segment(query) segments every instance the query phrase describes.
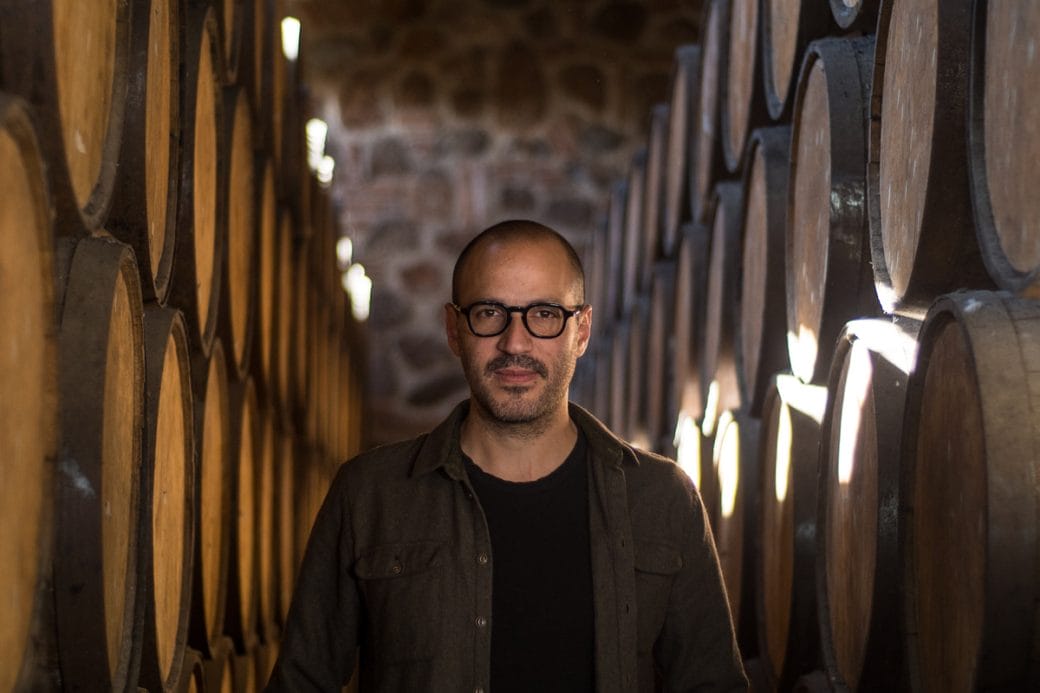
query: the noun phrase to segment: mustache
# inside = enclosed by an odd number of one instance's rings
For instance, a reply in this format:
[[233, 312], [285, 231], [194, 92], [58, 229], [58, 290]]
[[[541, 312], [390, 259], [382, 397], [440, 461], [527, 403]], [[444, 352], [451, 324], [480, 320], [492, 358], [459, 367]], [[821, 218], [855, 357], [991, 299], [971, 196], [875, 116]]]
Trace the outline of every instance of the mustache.
[[501, 369], [515, 367], [533, 371], [537, 373], [545, 379], [548, 375], [548, 371], [545, 365], [532, 357], [525, 355], [510, 355], [506, 354], [498, 357], [489, 362], [485, 368], [485, 373], [489, 375], [496, 371]]

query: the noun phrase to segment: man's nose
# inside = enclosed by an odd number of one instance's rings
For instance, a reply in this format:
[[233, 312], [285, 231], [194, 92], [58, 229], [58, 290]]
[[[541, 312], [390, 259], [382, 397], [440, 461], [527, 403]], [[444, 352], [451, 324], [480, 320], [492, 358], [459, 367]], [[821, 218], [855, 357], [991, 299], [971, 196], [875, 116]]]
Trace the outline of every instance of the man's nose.
[[509, 353], [522, 353], [531, 349], [532, 337], [523, 322], [522, 314], [518, 312], [510, 312], [508, 317], [509, 321], [504, 332], [499, 337], [499, 349], [504, 352]]

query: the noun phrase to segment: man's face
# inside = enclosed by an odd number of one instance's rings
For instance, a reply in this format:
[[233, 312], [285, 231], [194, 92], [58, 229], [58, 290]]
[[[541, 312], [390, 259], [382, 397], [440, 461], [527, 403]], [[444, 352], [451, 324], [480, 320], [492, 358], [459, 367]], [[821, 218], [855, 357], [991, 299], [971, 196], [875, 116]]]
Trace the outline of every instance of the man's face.
[[[492, 420], [508, 424], [531, 423], [546, 419], [566, 405], [568, 389], [577, 359], [586, 349], [590, 332], [591, 308], [567, 321], [564, 333], [553, 339], [538, 339], [527, 332], [519, 313], [512, 313], [507, 330], [495, 337], [477, 337], [470, 331], [465, 318], [449, 305], [444, 309], [449, 346], [460, 359], [475, 402]], [[569, 309], [576, 308], [581, 300], [574, 273], [561, 247], [552, 240], [485, 243], [469, 257], [458, 288], [459, 306], [466, 307], [477, 301], [495, 301], [510, 306], [525, 306], [537, 302], [559, 303]]]

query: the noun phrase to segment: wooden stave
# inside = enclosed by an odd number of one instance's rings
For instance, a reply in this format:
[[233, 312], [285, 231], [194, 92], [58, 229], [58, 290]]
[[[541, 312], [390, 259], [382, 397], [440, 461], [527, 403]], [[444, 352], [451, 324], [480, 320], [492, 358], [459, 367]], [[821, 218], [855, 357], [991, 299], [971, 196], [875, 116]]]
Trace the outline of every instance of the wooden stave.
[[[920, 237], [914, 250], [913, 266], [902, 290], [895, 287], [888, 259], [881, 196], [887, 181], [881, 180], [881, 152], [884, 135], [885, 73], [896, 64], [886, 53], [893, 8], [900, 5], [889, 0], [881, 5], [877, 26], [875, 59], [871, 86], [868, 159], [867, 206], [869, 216], [871, 260], [874, 267], [874, 279], [881, 304], [885, 311], [920, 319], [937, 296], [959, 288], [988, 289], [995, 287], [986, 271], [974, 228], [966, 146], [931, 147], [925, 177], [927, 186], [921, 209]], [[931, 143], [965, 142], [967, 135], [967, 84], [970, 31], [970, 0], [937, 3], [938, 27], [937, 53], [938, 77], [947, 81], [936, 84]], [[944, 271], [948, 267], [959, 268], [955, 277]], [[920, 85], [914, 85], [910, 90], [921, 94]]]
[[835, 22], [841, 29], [861, 31], [866, 34], [876, 32], [877, 19], [881, 0], [859, 0], [853, 7], [847, 4], [849, 0], [830, 0], [831, 11]]
[[[836, 686], [853, 690], [905, 690], [909, 686], [904, 657], [905, 640], [901, 627], [899, 546], [902, 522], [898, 519], [901, 448], [908, 376], [916, 357], [916, 341], [921, 325], [919, 321], [899, 317], [866, 319], [850, 321], [839, 336], [828, 380], [829, 399], [821, 430], [816, 537], [816, 586], [822, 667]], [[831, 615], [832, 596], [828, 578], [832, 553], [827, 548], [831, 540], [829, 510], [832, 503], [832, 483], [838, 463], [833, 445], [842, 423], [836, 408], [844, 399], [844, 390], [840, 387], [848, 359], [856, 342], [866, 345], [872, 370], [868, 393], [876, 419], [872, 442], [877, 452], [877, 487], [875, 499], [875, 569], [860, 587], [872, 596], [872, 607], [867, 623], [850, 624], [852, 629], [861, 628], [863, 665], [858, 675], [851, 677], [842, 660]], [[862, 496], [862, 489], [857, 489], [856, 496]]]
[[[928, 372], [934, 357], [932, 350], [946, 328], [954, 329], [969, 349], [977, 370], [969, 375], [980, 398], [983, 452], [996, 458], [996, 466], [987, 459], [987, 481], [983, 482], [987, 511], [983, 520], [984, 583], [980, 600], [981, 632], [971, 689], [986, 690], [1026, 690], [1039, 685], [1036, 594], [1040, 581], [1040, 524], [1035, 482], [1039, 472], [1035, 453], [1038, 430], [1034, 407], [1029, 406], [1035, 394], [1035, 344], [1040, 338], [1035, 326], [1040, 316], [1036, 302], [1017, 299], [1004, 292], [960, 291], [940, 297], [926, 314], [920, 334], [917, 366], [909, 381], [902, 448], [900, 488], [900, 521], [905, 529], [900, 546], [904, 602], [903, 626], [908, 634], [906, 653], [912, 690], [927, 690], [928, 682], [921, 681], [918, 639], [922, 636], [916, 613], [918, 595], [914, 546], [917, 532], [916, 519], [922, 514], [915, 497], [920, 451], [919, 427]], [[1001, 473], [1000, 483], [989, 483], [988, 476], [995, 471]], [[949, 578], [948, 565], [943, 566], [944, 579]], [[1032, 574], [1020, 568], [1031, 563]]]
[[123, 122], [126, 112], [133, 7], [131, 3], [114, 3], [117, 13], [114, 19], [111, 92], [105, 132], [96, 139], [88, 132], [86, 150], [100, 156], [98, 170], [90, 184], [90, 191], [85, 196], [79, 189], [68, 158], [75, 146], [65, 141], [59, 68], [54, 54], [57, 43], [54, 6], [50, 3], [5, 3], [0, 6], [0, 66], [3, 70], [0, 80], [5, 90], [20, 96], [33, 106], [35, 126], [41, 134], [40, 146], [48, 165], [45, 169], [55, 213], [55, 233], [81, 239], [85, 232], [102, 229], [109, 213], [122, 141]]
[[[1016, 266], [1006, 250], [993, 206], [987, 168], [986, 105], [988, 28], [990, 3], [975, 1], [973, 5], [971, 40], [968, 109], [968, 136], [969, 176], [976, 235], [987, 271], [997, 286], [1001, 289], [1032, 298], [1040, 298], [1040, 268], [1035, 261], [1026, 270]], [[1035, 232], [1036, 217], [1020, 219], [1021, 227]], [[1031, 148], [1028, 141], [1023, 148], [1027, 157], [1037, 144], [1034, 136]], [[1010, 138], [1021, 142], [1021, 132], [1011, 131]]]
[[772, 4], [775, 0], [763, 0], [762, 11], [762, 46], [763, 80], [767, 109], [773, 120], [779, 122], [789, 121], [793, 114], [793, 101], [797, 89], [799, 66], [811, 42], [831, 34], [832, 15], [828, 8], [816, 0], [800, 0], [799, 20], [793, 50], [791, 74], [786, 77], [786, 84], [778, 84], [772, 69], [772, 58], [776, 51], [773, 45], [772, 30], [773, 23]]
[[646, 414], [647, 430], [652, 450], [665, 455], [670, 446], [674, 433], [674, 421], [669, 421], [666, 413], [669, 407], [670, 390], [668, 386], [672, 378], [671, 367], [674, 363], [672, 352], [674, 347], [671, 330], [674, 313], [676, 263], [674, 259], [663, 259], [654, 264], [653, 281], [650, 295], [646, 363], [646, 381], [647, 391]]
[[261, 406], [260, 423], [260, 462], [257, 475], [258, 500], [257, 507], [257, 523], [258, 547], [257, 551], [258, 573], [257, 589], [258, 593], [258, 632], [263, 643], [276, 642], [280, 636], [278, 608], [278, 581], [276, 507], [276, 445], [278, 441], [273, 409], [268, 405]]
[[[735, 325], [735, 352], [737, 381], [748, 412], [753, 416], [760, 416], [769, 380], [773, 373], [789, 369], [786, 345], [786, 268], [768, 264], [768, 257], [783, 257], [785, 252], [791, 132], [790, 125], [756, 129], [750, 136], [744, 165], [741, 243], [741, 280], [739, 317]], [[748, 210], [752, 204], [751, 193], [759, 152], [763, 159], [767, 234], [765, 271], [757, 276], [749, 271]], [[765, 299], [757, 316], [750, 314], [749, 296], [752, 292], [748, 283], [757, 279], [762, 282], [762, 293]], [[756, 348], [746, 340], [752, 341], [746, 325], [752, 320], [762, 325]]]
[[703, 4], [702, 29], [700, 44], [702, 48], [696, 107], [694, 111], [694, 134], [689, 143], [690, 174], [689, 179], [689, 191], [691, 218], [696, 222], [704, 222], [710, 209], [711, 195], [714, 183], [724, 175], [725, 165], [721, 142], [720, 106], [719, 101], [721, 94], [721, 53], [728, 41], [723, 28], [728, 31], [729, 21], [729, 0], [709, 0]]
[[278, 545], [278, 624], [281, 629], [285, 626], [295, 585], [297, 552], [293, 527], [296, 512], [295, 493], [296, 440], [290, 431], [285, 430], [278, 433], [278, 443], [280, 450], [276, 463], [278, 480], [277, 489], [278, 521], [277, 529]]
[[648, 326], [649, 296], [641, 295], [635, 299], [628, 315], [629, 328], [628, 332], [627, 363], [624, 373], [624, 392], [625, 412], [621, 429], [623, 437], [638, 447], [648, 449], [650, 443], [646, 420], [648, 387], [646, 374], [648, 357]]
[[[757, 128], [768, 124], [770, 119], [766, 103], [762, 72], [763, 61], [759, 59], [761, 10], [759, 0], [730, 0], [728, 40], [722, 55], [723, 60], [720, 103], [720, 128], [723, 156], [729, 174], [739, 174], [750, 134]], [[736, 31], [750, 25], [751, 34], [741, 37]], [[750, 59], [742, 62], [736, 58], [744, 57], [750, 49]], [[754, 21], [749, 21], [742, 11], [750, 11]], [[744, 66], [744, 70], [734, 69]]]
[[277, 233], [276, 272], [276, 309], [272, 325], [275, 334], [273, 347], [274, 355], [272, 362], [274, 369], [273, 390], [279, 417], [282, 422], [288, 422], [290, 415], [291, 388], [293, 288], [295, 280], [293, 276], [294, 263], [292, 215], [282, 208], [279, 213], [279, 220]]
[[253, 117], [244, 89], [233, 87], [223, 90], [224, 112], [232, 115], [224, 121], [223, 156], [226, 165], [221, 177], [219, 197], [224, 201], [218, 228], [225, 228], [226, 250], [222, 257], [221, 285], [217, 330], [223, 341], [230, 372], [240, 379], [249, 371], [257, 322], [256, 309], [258, 286], [256, 269], [258, 264], [258, 224], [263, 195], [257, 194], [258, 184], [263, 178], [263, 169], [252, 146]]
[[[194, 493], [196, 499], [192, 591], [192, 613], [189, 624], [189, 645], [210, 658], [224, 631], [230, 558], [231, 514], [231, 473], [230, 456], [231, 446], [229, 384], [222, 343], [217, 337], [208, 356], [195, 351], [192, 363], [194, 399], [201, 405], [195, 408], [194, 425], [197, 455], [197, 469]], [[208, 506], [206, 480], [219, 477], [219, 504], [216, 540], [203, 534], [215, 523], [205, 514]], [[216, 434], [216, 477], [207, 476], [214, 458], [207, 455], [208, 443]], [[205, 546], [210, 542], [217, 544], [214, 573], [206, 570], [215, 562], [205, 554]], [[207, 617], [206, 608], [207, 597], [212, 600], [212, 615]], [[207, 409], [214, 406], [214, 420], [207, 420]]]
[[[736, 636], [742, 655], [746, 657], [757, 654], [757, 641], [755, 605], [755, 581], [757, 553], [756, 538], [758, 494], [760, 467], [760, 421], [744, 412], [726, 411], [721, 415], [712, 447], [712, 466], [717, 472], [719, 491], [719, 507], [716, 538], [720, 563], [725, 581]], [[729, 498], [729, 471], [721, 462], [732, 433], [731, 427], [736, 429], [736, 441], [739, 462], [737, 482], [739, 486], [733, 490], [733, 498]], [[731, 502], [733, 507], [726, 513]]]
[[238, 76], [241, 64], [244, 58], [248, 58], [244, 46], [244, 33], [247, 26], [246, 13], [250, 9], [244, 6], [244, 0], [220, 0], [215, 4], [219, 10], [216, 14], [220, 51], [222, 84], [229, 85], [239, 82]]
[[628, 170], [627, 193], [625, 198], [620, 280], [621, 290], [618, 296], [618, 303], [616, 317], [620, 318], [630, 311], [638, 291], [640, 279], [640, 268], [642, 264], [642, 238], [641, 233], [642, 211], [641, 207], [644, 193], [647, 163], [647, 152], [645, 147], [641, 147], [633, 156]]
[[701, 379], [699, 371], [700, 344], [703, 339], [710, 239], [710, 230], [702, 224], [689, 223], [683, 226], [677, 249], [676, 294], [674, 302], [676, 314], [673, 324], [675, 345], [674, 351], [675, 361], [672, 367], [674, 390], [671, 399], [674, 409], [673, 413], [677, 423], [684, 414], [696, 419], [702, 417], [704, 404], [701, 398]]
[[662, 181], [664, 172], [665, 156], [665, 137], [668, 129], [669, 117], [669, 108], [667, 104], [656, 104], [651, 112], [649, 133], [647, 143], [647, 155], [641, 204], [640, 243], [640, 260], [636, 285], [641, 293], [649, 293], [653, 280], [653, 270], [656, 262], [661, 257], [659, 227], [663, 193]]
[[[791, 406], [798, 397], [809, 399], [804, 393], [820, 386], [804, 385], [792, 374], [780, 373], [775, 376], [763, 410], [761, 437], [760, 539], [756, 583], [756, 606], [758, 642], [764, 670], [773, 687], [790, 688], [798, 677], [816, 666], [818, 631], [816, 625], [814, 582], [817, 457], [820, 427], [817, 415], [822, 419], [823, 411], [813, 412], [811, 406]], [[769, 500], [775, 497], [775, 452], [777, 417], [784, 406], [790, 415], [792, 452], [796, 457], [790, 460], [790, 473], [785, 500], [793, 488], [795, 494], [792, 509], [792, 530], [783, 541], [791, 556], [791, 591], [781, 596], [790, 600], [787, 610], [788, 626], [776, 645], [784, 650], [777, 658], [770, 648], [770, 615], [769, 596], [772, 580], [778, 577], [770, 568], [770, 553], [776, 549], [778, 543], [765, 532], [770, 525], [770, 511], [776, 505]], [[781, 390], [790, 390], [794, 396], [782, 394]]]
[[614, 320], [609, 338], [611, 341], [610, 388], [608, 420], [610, 429], [620, 432], [625, 431], [627, 410], [625, 399], [629, 344], [629, 319]]
[[740, 246], [742, 226], [743, 188], [738, 182], [727, 181], [716, 184], [710, 216], [711, 225], [710, 260], [708, 265], [703, 336], [700, 346], [699, 371], [701, 400], [704, 404], [702, 428], [707, 435], [712, 435], [717, 418], [723, 411], [740, 409], [743, 405], [741, 392], [736, 374], [735, 337], [741, 259]]
[[[803, 260], [796, 255], [794, 233], [788, 233], [785, 253], [787, 309], [788, 355], [792, 369], [803, 382], [823, 383], [830, 368], [831, 350], [845, 322], [856, 317], [868, 317], [881, 314], [870, 259], [868, 224], [862, 200], [868, 186], [865, 157], [869, 95], [869, 52], [873, 44], [872, 37], [848, 39], [821, 39], [810, 44], [803, 62], [795, 100], [795, 113], [800, 114], [808, 89], [810, 74], [817, 62], [823, 61], [836, 79], [828, 81], [828, 122], [832, 130], [846, 133], [845, 137], [831, 138], [828, 152], [830, 173], [828, 232], [829, 243], [825, 266], [824, 304], [820, 310], [820, 323], [816, 340], [817, 351], [811, 363], [797, 357], [800, 346], [792, 335], [799, 335], [799, 313], [797, 271]], [[789, 230], [806, 227], [796, 215], [799, 150], [801, 125], [800, 118], [793, 124], [787, 224]], [[863, 108], [839, 109], [833, 105], [855, 99], [858, 92]], [[841, 240], [835, 249], [834, 239]]]
[[627, 198], [628, 184], [626, 180], [619, 180], [613, 184], [610, 195], [606, 225], [607, 240], [606, 259], [606, 274], [601, 280], [605, 283], [604, 300], [602, 311], [603, 319], [599, 321], [603, 328], [603, 335], [611, 321], [621, 314], [621, 283], [623, 260], [625, 206]]
[[[25, 237], [35, 236], [37, 263], [18, 263], [17, 271], [35, 264], [36, 286], [17, 277], [16, 286], [29, 288], [29, 295], [37, 300], [37, 320], [22, 320], [17, 325], [36, 323], [39, 344], [24, 345], [22, 329], [10, 326], [4, 331], [9, 353], [26, 354], [41, 361], [36, 369], [19, 358], [17, 369], [20, 373], [35, 373], [39, 376], [26, 390], [37, 393], [40, 400], [37, 414], [28, 421], [19, 417], [33, 408], [24, 402], [14, 403], [15, 413], [4, 412], [1, 420], [40, 444], [36, 454], [25, 455], [25, 448], [6, 429], [0, 437], [9, 445], [5, 473], [9, 488], [15, 489], [21, 503], [27, 497], [38, 504], [37, 509], [8, 516], [8, 510], [17, 510], [18, 504], [4, 495], [2, 528], [16, 527], [19, 534], [33, 534], [32, 545], [39, 553], [3, 536], [4, 564], [31, 565], [21, 584], [12, 586], [5, 571], [1, 592], [19, 608], [5, 611], [3, 645], [0, 659], [10, 664], [0, 675], [0, 689], [27, 690], [36, 686], [33, 669], [41, 658], [41, 651], [54, 644], [45, 642], [51, 635], [53, 614], [46, 614], [38, 603], [48, 590], [41, 588], [50, 570], [55, 510], [49, 493], [56, 482], [54, 468], [58, 453], [58, 347], [57, 310], [54, 283], [56, 269], [49, 196], [42, 154], [34, 127], [32, 110], [24, 100], [0, 92], [0, 146], [8, 136], [17, 150], [13, 157], [0, 156], [0, 163], [16, 162], [22, 166], [31, 199], [27, 200], [32, 221], [23, 225], [23, 218], [15, 221]], [[6, 362], [0, 370], [6, 388], [13, 392], [21, 391], [21, 385], [10, 383]], [[4, 186], [6, 212], [16, 208], [12, 188]], [[0, 300], [12, 299], [18, 310], [30, 313], [14, 293], [6, 293]], [[0, 235], [5, 235], [4, 251], [9, 254], [13, 246], [6, 242], [6, 224], [1, 224]], [[28, 472], [38, 475], [34, 483], [23, 471], [23, 462], [28, 457]], [[12, 639], [19, 640], [23, 646], [16, 652], [7, 649]], [[0, 312], [8, 316], [7, 305], [0, 305]], [[36, 635], [38, 630], [47, 630], [48, 636]]]
[[252, 357], [251, 370], [257, 377], [258, 387], [265, 399], [273, 404], [277, 399], [276, 367], [275, 363], [278, 336], [275, 325], [276, 319], [276, 303], [280, 289], [278, 244], [281, 232], [279, 225], [284, 215], [280, 215], [275, 194], [273, 165], [268, 157], [258, 155], [258, 187], [256, 253], [256, 288], [254, 317], [253, 344], [250, 349]]
[[[182, 0], [150, 0], [136, 5], [132, 15], [130, 55], [131, 74], [128, 80], [127, 102], [131, 107], [126, 110], [122, 145], [116, 170], [110, 211], [106, 228], [117, 238], [133, 247], [138, 258], [144, 300], [165, 304], [170, 284], [177, 226], [177, 196], [179, 180], [180, 126], [180, 29], [183, 13]], [[164, 178], [162, 214], [154, 215], [151, 206], [153, 198], [150, 181], [153, 175]], [[153, 30], [164, 26], [155, 22], [156, 7], [166, 11], [166, 45], [155, 49]], [[165, 86], [166, 112], [156, 108], [154, 98], [164, 98], [153, 92], [155, 81]], [[157, 112], [164, 123], [153, 141], [149, 140], [151, 115]], [[167, 61], [168, 70], [154, 73], [152, 59], [157, 54]], [[158, 167], [151, 157], [165, 144], [166, 152], [158, 155], [167, 165]]]
[[[182, 310], [188, 328], [189, 342], [192, 348], [208, 354], [216, 334], [225, 255], [227, 251], [226, 238], [219, 231], [224, 206], [219, 183], [224, 174], [225, 161], [216, 153], [223, 150], [224, 126], [223, 102], [216, 73], [216, 19], [211, 7], [204, 6], [189, 6], [185, 20], [185, 29], [182, 36], [181, 111], [185, 126], [182, 131], [180, 156], [181, 170], [179, 185], [177, 220], [178, 231], [175, 243], [172, 278], [167, 303]], [[197, 146], [197, 107], [199, 100], [199, 79], [191, 77], [202, 76], [200, 61], [208, 62], [212, 70], [204, 76], [213, 80], [202, 85], [212, 91], [203, 98], [204, 105], [212, 97], [214, 122], [211, 130], [207, 125], [205, 136], [211, 134], [216, 145], [210, 149], [204, 140]], [[196, 203], [201, 185], [195, 180], [196, 169], [213, 172], [213, 186], [206, 185], [205, 194], [212, 195], [212, 208], [199, 208], [206, 200]], [[212, 248], [211, 269], [207, 276], [201, 276], [195, 259], [200, 252], [207, 252]], [[200, 250], [197, 236], [199, 224], [205, 233], [212, 233], [213, 238], [205, 249]], [[196, 166], [196, 154], [210, 155], [200, 168]], [[203, 307], [199, 292], [204, 285], [208, 296]]]
[[661, 240], [661, 252], [666, 257], [673, 257], [682, 227], [690, 218], [689, 146], [690, 136], [695, 126], [694, 115], [694, 99], [697, 91], [701, 57], [701, 47], [696, 44], [687, 44], [677, 48], [675, 52], [669, 102], [670, 116], [666, 148], [663, 202], [659, 232]]
[[203, 659], [203, 666], [205, 673], [207, 691], [219, 691], [223, 693], [233, 691], [234, 645], [230, 638], [223, 636], [217, 642], [211, 654]]
[[182, 661], [178, 687], [174, 690], [178, 693], [204, 693], [208, 690], [204, 663], [201, 653], [186, 647]]
[[[138, 568], [142, 591], [137, 604], [143, 625], [140, 683], [153, 690], [174, 691], [180, 686], [182, 672], [179, 665], [185, 654], [191, 603], [195, 524], [195, 470], [194, 401], [186, 333], [180, 312], [150, 304], [144, 311], [145, 371], [146, 396], [145, 402], [144, 451], [141, 478], [141, 526], [138, 549]], [[156, 603], [159, 599], [155, 577], [156, 563], [171, 556], [164, 546], [157, 547], [155, 538], [154, 491], [156, 457], [160, 454], [158, 436], [161, 397], [160, 388], [164, 384], [167, 353], [172, 348], [176, 356], [177, 378], [182, 384], [181, 410], [184, 440], [184, 492], [181, 523], [180, 569], [173, 575], [178, 607], [172, 632], [159, 633], [164, 629], [158, 622], [165, 618], [157, 614]]]
[[[309, 286], [310, 273], [307, 261], [308, 242], [303, 242], [296, 245], [293, 258], [294, 268], [293, 309], [292, 313], [293, 333], [294, 337], [291, 347], [292, 354], [291, 401], [289, 408], [293, 421], [298, 420], [300, 411], [306, 406], [308, 374], [312, 365], [309, 360], [310, 309]], [[299, 426], [296, 430], [303, 431], [303, 427]]]
[[[132, 248], [107, 237], [90, 237], [76, 244], [68, 274], [59, 341], [59, 378], [62, 451], [59, 467], [62, 471], [55, 489], [56, 533], [53, 570], [58, 652], [65, 684], [93, 688], [123, 688], [136, 681], [140, 663], [141, 621], [135, 617], [138, 589], [136, 581], [142, 422], [144, 407], [144, 351], [142, 325], [143, 306], [138, 275]], [[123, 356], [128, 362], [132, 391], [127, 398], [131, 421], [129, 451], [122, 450], [130, 469], [124, 483], [128, 509], [126, 543], [116, 540], [119, 564], [126, 581], [109, 588], [104, 564], [107, 551], [102, 529], [102, 510], [98, 500], [103, 493], [102, 461], [106, 418], [104, 400], [112, 305], [125, 300], [131, 341]], [[111, 627], [119, 632], [110, 633], [106, 605], [108, 591], [125, 596], [122, 619]], [[109, 328], [103, 337], [97, 333], [100, 324]], [[110, 637], [119, 651], [111, 652]], [[120, 288], [127, 293], [118, 301]]]

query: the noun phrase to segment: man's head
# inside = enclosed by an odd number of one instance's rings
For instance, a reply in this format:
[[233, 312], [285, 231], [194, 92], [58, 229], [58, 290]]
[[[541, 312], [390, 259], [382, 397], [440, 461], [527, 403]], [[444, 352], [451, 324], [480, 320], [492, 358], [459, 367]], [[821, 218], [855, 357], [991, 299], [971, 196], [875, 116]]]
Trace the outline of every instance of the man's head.
[[[566, 407], [567, 392], [577, 359], [587, 348], [591, 322], [591, 308], [584, 306], [584, 277], [580, 260], [571, 245], [551, 228], [529, 221], [507, 221], [491, 227], [474, 238], [461, 253], [453, 272], [452, 303], [444, 307], [448, 343], [461, 361], [475, 402], [487, 419], [503, 424], [536, 425], [548, 421]], [[562, 330], [557, 337], [541, 338], [527, 329], [522, 312], [508, 312], [503, 331], [492, 336], [478, 336], [469, 326], [490, 312], [482, 308], [479, 316], [470, 310], [476, 303], [489, 303], [525, 308], [533, 304], [555, 304], [561, 307]], [[537, 309], [527, 312], [527, 324], [537, 333], [546, 334], [539, 324], [553, 312]], [[496, 332], [478, 326], [478, 333]], [[491, 314], [502, 311], [492, 306]]]

